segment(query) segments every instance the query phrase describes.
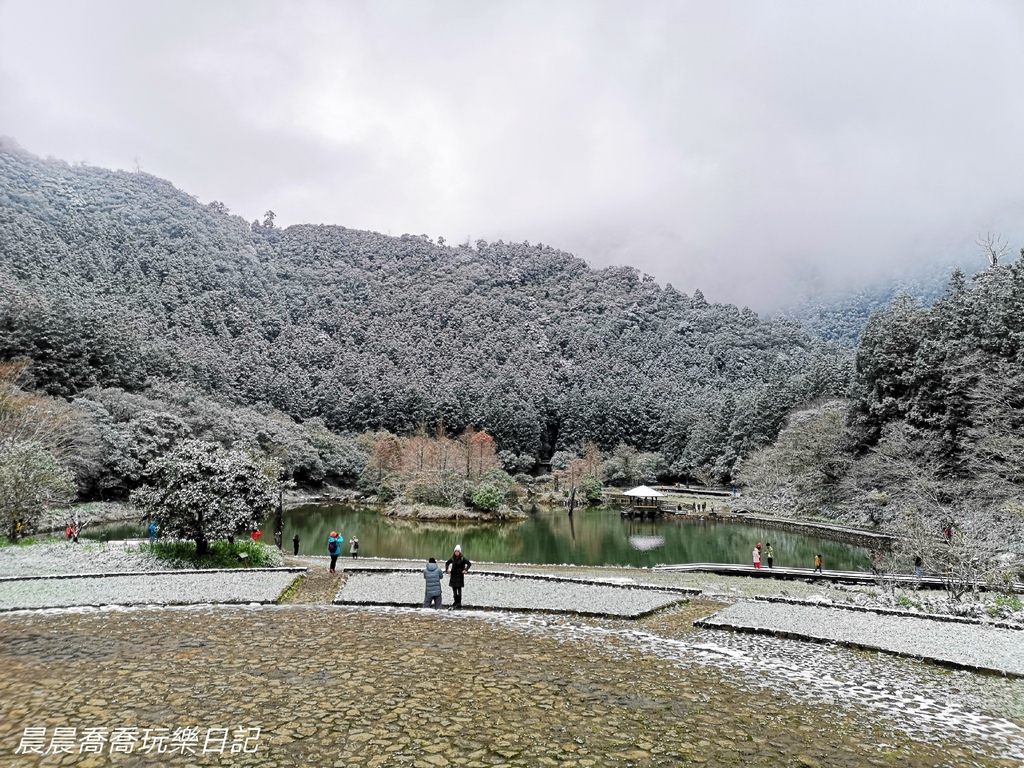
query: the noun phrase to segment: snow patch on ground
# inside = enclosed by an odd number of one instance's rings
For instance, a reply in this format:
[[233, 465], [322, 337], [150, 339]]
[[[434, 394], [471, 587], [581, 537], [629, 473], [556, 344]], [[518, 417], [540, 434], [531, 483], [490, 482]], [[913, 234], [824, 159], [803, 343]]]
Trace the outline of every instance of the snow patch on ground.
[[139, 541], [114, 541], [106, 543], [81, 541], [77, 543], [69, 541], [55, 541], [0, 548], [0, 576], [24, 576], [142, 571], [162, 571], [171, 570], [169, 565], [141, 550]]

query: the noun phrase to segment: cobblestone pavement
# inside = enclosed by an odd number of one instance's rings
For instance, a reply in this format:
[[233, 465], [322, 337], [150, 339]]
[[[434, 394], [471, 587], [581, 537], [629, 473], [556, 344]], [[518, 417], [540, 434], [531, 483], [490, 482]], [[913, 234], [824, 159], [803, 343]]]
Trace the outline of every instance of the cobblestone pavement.
[[[900, 658], [870, 659], [849, 650], [692, 629], [692, 620], [720, 606], [697, 602], [637, 621], [553, 618], [500, 613], [456, 614], [423, 610], [302, 605], [274, 606], [215, 606], [23, 612], [0, 615], [0, 765], [148, 766], [152, 765], [375, 766], [743, 766], [1018, 766], [1024, 753], [1020, 724], [969, 709], [971, 698], [958, 692], [962, 679]], [[15, 752], [34, 743], [49, 745], [57, 727], [112, 737], [116, 728], [169, 729], [146, 744], [194, 749], [195, 755], [142, 753], [138, 742], [129, 754], [105, 754], [26, 755]], [[845, 672], [876, 678], [881, 703], [830, 695], [821, 669], [834, 669], [841, 689]], [[922, 705], [910, 713], [883, 709], [901, 686], [922, 686]], [[927, 729], [930, 713], [953, 695], [968, 706]], [[47, 728], [37, 743], [26, 735], [26, 728]], [[230, 753], [232, 741], [240, 749], [256, 748], [256, 754]], [[988, 701], [984, 685], [976, 698]]]

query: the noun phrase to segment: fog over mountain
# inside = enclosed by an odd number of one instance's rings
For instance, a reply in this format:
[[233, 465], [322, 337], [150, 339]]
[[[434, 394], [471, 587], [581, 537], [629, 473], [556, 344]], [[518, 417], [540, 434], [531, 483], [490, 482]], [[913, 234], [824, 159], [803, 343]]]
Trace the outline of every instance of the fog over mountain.
[[1007, 2], [590, 3], [472, 3], [68, 2], [8, 0], [0, 3], [0, 129], [34, 153], [168, 177], [206, 203], [217, 199], [250, 222], [272, 208], [279, 224], [328, 223], [389, 234], [428, 234], [451, 242], [542, 242], [580, 256], [596, 267], [627, 263], [689, 294], [699, 287], [710, 299], [771, 311], [808, 292], [848, 287], [969, 256], [979, 232], [998, 231], [1019, 247], [1024, 178], [1008, 171], [1021, 163], [1024, 108], [1018, 82], [1023, 7]]
[[[42, 160], [0, 140], [0, 360], [31, 360], [25, 381], [53, 397], [107, 397], [96, 390], [151, 393], [161, 383], [242, 406], [270, 406], [302, 422], [315, 419], [336, 433], [386, 429], [405, 434], [437, 424], [457, 435], [468, 427], [485, 429], [512, 458], [505, 463], [528, 469], [560, 450], [575, 450], [591, 441], [604, 451], [625, 443], [661, 455], [666, 471], [727, 477], [739, 456], [772, 439], [790, 407], [847, 390], [850, 374], [851, 350], [821, 342], [788, 320], [762, 320], [755, 312], [662, 287], [629, 267], [594, 269], [570, 254], [546, 246], [499, 242], [452, 246], [413, 235], [394, 237], [336, 226], [275, 226], [272, 215], [251, 224], [216, 202], [205, 205], [157, 176]], [[163, 414], [164, 404], [140, 409]]]

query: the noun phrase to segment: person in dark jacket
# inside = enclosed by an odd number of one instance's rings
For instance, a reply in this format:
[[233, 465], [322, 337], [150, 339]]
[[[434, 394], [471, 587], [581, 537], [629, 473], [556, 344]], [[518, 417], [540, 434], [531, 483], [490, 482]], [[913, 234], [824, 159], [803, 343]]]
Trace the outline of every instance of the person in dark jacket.
[[453, 602], [452, 609], [460, 609], [462, 602], [462, 591], [464, 584], [464, 574], [468, 571], [471, 566], [471, 562], [464, 558], [461, 549], [461, 545], [456, 545], [454, 551], [453, 556], [446, 561], [445, 574], [450, 574], [450, 585], [453, 591]]
[[425, 608], [432, 607], [439, 610], [442, 606], [442, 587], [441, 585], [443, 573], [437, 564], [435, 558], [430, 558], [423, 572], [425, 583], [425, 597], [423, 607]]

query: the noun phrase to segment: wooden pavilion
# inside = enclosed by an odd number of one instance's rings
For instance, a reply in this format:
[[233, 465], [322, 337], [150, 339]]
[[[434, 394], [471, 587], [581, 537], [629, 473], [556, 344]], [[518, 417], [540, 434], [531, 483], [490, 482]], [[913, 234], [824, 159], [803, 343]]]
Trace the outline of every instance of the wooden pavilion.
[[627, 497], [629, 504], [622, 509], [622, 514], [631, 518], [638, 517], [642, 519], [645, 517], [654, 518], [660, 513], [660, 499], [666, 495], [645, 485], [641, 485], [624, 492], [622, 496]]

